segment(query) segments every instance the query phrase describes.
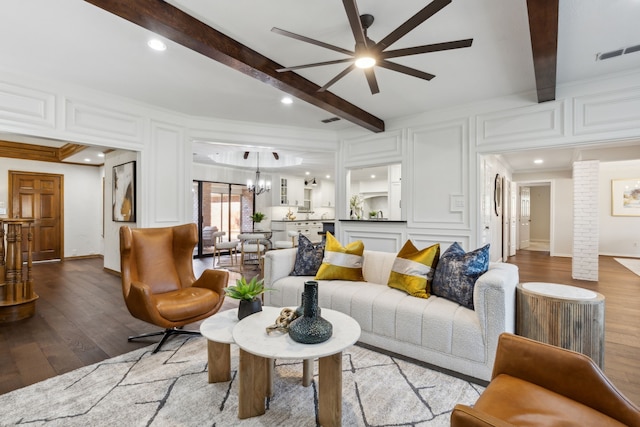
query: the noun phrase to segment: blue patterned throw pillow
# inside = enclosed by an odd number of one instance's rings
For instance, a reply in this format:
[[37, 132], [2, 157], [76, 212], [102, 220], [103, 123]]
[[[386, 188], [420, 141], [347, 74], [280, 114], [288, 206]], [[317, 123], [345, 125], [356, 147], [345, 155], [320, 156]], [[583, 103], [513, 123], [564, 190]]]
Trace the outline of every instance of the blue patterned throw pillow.
[[315, 276], [323, 260], [324, 254], [324, 243], [316, 244], [312, 243], [308, 238], [301, 234], [298, 235], [298, 248], [295, 263], [291, 276]]
[[473, 292], [475, 283], [478, 278], [488, 270], [489, 264], [489, 243], [483, 247], [466, 253], [456, 241], [443, 253], [438, 263], [434, 278], [431, 286], [432, 294], [438, 296], [448, 299], [468, 308], [474, 309], [473, 302]]

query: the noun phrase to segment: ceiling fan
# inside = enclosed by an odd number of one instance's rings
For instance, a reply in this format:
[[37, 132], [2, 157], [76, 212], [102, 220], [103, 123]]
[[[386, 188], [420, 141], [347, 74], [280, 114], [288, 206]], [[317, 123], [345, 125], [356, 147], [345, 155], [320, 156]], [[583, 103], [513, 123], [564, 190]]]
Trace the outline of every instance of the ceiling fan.
[[356, 68], [363, 68], [366, 77], [372, 94], [380, 93], [373, 66], [375, 65], [398, 72], [426, 80], [431, 80], [435, 75], [402, 65], [388, 60], [392, 58], [438, 51], [470, 47], [474, 39], [468, 39], [425, 45], [394, 50], [385, 50], [390, 46], [419, 25], [449, 4], [453, 0], [434, 0], [405, 22], [377, 43], [371, 40], [367, 35], [367, 29], [373, 24], [374, 18], [371, 14], [359, 15], [356, 0], [342, 0], [356, 44], [353, 52], [342, 48], [274, 27], [270, 31], [348, 55], [348, 58], [283, 68], [276, 71], [283, 72], [307, 68], [341, 63], [354, 62], [317, 91], [323, 92]]

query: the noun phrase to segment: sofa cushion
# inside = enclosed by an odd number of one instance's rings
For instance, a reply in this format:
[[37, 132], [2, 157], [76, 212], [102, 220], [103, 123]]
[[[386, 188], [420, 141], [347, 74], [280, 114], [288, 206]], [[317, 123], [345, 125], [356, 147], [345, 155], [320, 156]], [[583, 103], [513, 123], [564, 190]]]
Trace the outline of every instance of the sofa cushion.
[[315, 276], [322, 263], [324, 254], [324, 243], [315, 244], [302, 234], [299, 234], [298, 241], [298, 245], [294, 267], [291, 276]]
[[360, 240], [352, 242], [343, 247], [338, 240], [329, 232], [327, 232], [325, 249], [323, 261], [315, 277], [316, 280], [335, 280], [362, 281], [364, 280], [362, 272], [364, 245]]
[[433, 245], [419, 251], [409, 239], [407, 241], [397, 255], [392, 268], [387, 284], [390, 287], [397, 289], [402, 290], [415, 297], [424, 298], [428, 298], [430, 293], [430, 285], [440, 254], [440, 248], [439, 244]]
[[468, 308], [473, 309], [473, 291], [476, 280], [489, 269], [489, 251], [490, 245], [488, 244], [483, 247], [467, 253], [463, 250], [457, 242], [454, 242], [444, 253], [438, 263], [435, 273], [431, 288], [433, 294], [456, 302]]

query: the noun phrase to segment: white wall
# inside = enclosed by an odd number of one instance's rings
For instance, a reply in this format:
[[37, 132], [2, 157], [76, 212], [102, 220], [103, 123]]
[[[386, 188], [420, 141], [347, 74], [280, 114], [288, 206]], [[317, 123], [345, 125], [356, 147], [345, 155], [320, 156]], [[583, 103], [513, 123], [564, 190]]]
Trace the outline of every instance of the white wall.
[[[5, 158], [0, 158], [0, 202], [3, 202], [8, 210], [8, 171], [36, 172], [63, 175], [64, 185], [63, 201], [64, 229], [63, 257], [83, 256], [103, 253], [102, 225], [102, 186], [103, 168], [94, 166], [86, 166]], [[9, 215], [3, 215], [6, 219]]]
[[615, 179], [640, 179], [640, 161], [615, 162], [600, 163], [599, 187], [599, 219], [600, 231], [599, 252], [603, 255], [640, 257], [640, 217], [624, 216], [611, 216], [611, 181]]
[[[514, 150], [579, 145], [640, 138], [640, 109], [639, 72], [613, 76], [609, 78], [561, 85], [557, 89], [557, 100], [538, 104], [534, 92], [515, 95], [447, 109], [430, 111], [415, 116], [386, 120], [386, 132], [374, 134], [355, 127], [338, 135], [332, 132], [190, 117], [89, 89], [0, 71], [0, 132], [37, 136], [137, 152], [138, 166], [138, 225], [145, 227], [172, 225], [192, 221], [192, 166], [191, 143], [194, 139], [283, 149], [303, 146], [312, 151], [338, 152], [336, 171], [336, 214], [339, 218], [348, 211], [349, 190], [346, 175], [349, 168], [402, 163], [402, 214], [406, 224], [358, 224], [357, 230], [346, 223], [337, 223], [337, 230], [344, 242], [359, 238], [372, 242], [371, 246], [396, 250], [410, 237], [419, 248], [438, 242], [445, 247], [455, 240], [468, 249], [478, 247], [485, 237], [482, 199], [484, 182], [490, 171], [482, 171], [480, 156]], [[120, 262], [113, 258], [118, 245], [110, 232], [105, 239], [105, 265], [111, 268]]]

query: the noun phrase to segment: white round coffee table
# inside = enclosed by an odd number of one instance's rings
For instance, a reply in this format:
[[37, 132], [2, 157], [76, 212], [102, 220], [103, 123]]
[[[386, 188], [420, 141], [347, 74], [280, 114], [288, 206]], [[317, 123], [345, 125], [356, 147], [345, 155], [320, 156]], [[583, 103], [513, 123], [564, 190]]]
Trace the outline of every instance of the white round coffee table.
[[353, 318], [340, 312], [324, 308], [321, 313], [322, 317], [332, 323], [333, 331], [331, 338], [323, 343], [315, 344], [302, 344], [295, 341], [287, 334], [273, 333], [268, 335], [265, 328], [274, 323], [282, 309], [273, 307], [263, 307], [263, 311], [246, 317], [233, 328], [233, 339], [240, 349], [239, 372], [239, 400], [238, 417], [242, 419], [265, 414], [265, 398], [268, 394], [268, 376], [270, 359], [303, 359], [308, 360], [319, 359], [319, 378], [318, 407], [320, 424], [325, 427], [340, 426], [342, 417], [342, 351], [358, 341], [361, 331], [360, 326]]
[[223, 382], [231, 380], [230, 365], [230, 344], [234, 343], [232, 332], [238, 321], [238, 308], [217, 313], [201, 322], [200, 330], [201, 334], [207, 339], [208, 361], [208, 379], [209, 383]]

